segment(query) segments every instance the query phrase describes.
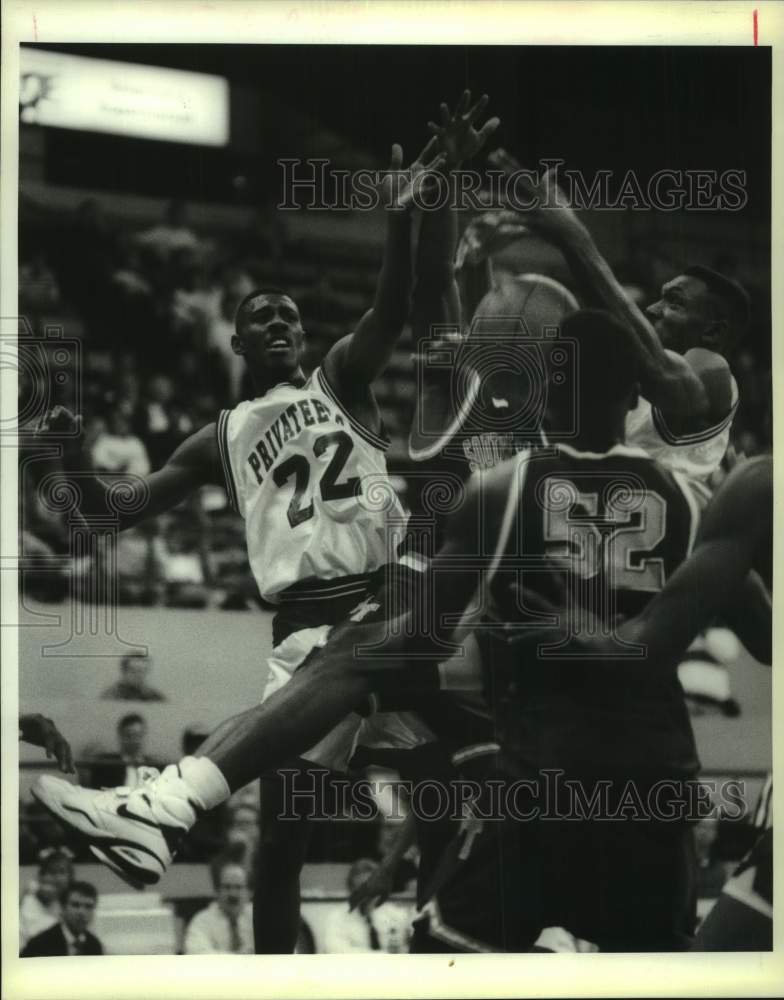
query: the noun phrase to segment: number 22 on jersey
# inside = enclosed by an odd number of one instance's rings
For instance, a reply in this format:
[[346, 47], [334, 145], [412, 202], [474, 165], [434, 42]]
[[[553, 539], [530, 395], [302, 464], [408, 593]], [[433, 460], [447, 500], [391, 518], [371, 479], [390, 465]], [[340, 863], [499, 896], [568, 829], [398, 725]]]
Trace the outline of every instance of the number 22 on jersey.
[[[321, 435], [312, 443], [315, 458], [321, 458], [331, 446], [335, 449], [328, 464], [319, 478], [318, 488], [323, 502], [340, 500], [361, 495], [361, 482], [358, 476], [352, 476], [340, 481], [341, 475], [354, 447], [354, 442], [346, 431], [336, 430]], [[273, 480], [278, 488], [283, 488], [293, 477], [294, 491], [287, 512], [288, 521], [292, 529], [314, 516], [314, 501], [303, 502], [309, 491], [312, 468], [309, 460], [304, 454], [294, 453], [277, 467], [273, 474]]]

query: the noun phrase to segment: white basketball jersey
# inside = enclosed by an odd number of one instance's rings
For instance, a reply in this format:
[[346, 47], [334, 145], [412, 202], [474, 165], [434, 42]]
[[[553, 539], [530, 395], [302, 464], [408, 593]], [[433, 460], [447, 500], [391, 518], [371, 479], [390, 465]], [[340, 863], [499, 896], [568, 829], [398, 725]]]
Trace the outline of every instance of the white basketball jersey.
[[730, 432], [738, 403], [738, 390], [735, 380], [732, 376], [732, 406], [726, 417], [714, 425], [694, 433], [678, 435], [670, 429], [660, 411], [641, 396], [637, 407], [628, 414], [626, 422], [626, 444], [640, 448], [664, 466], [701, 482], [706, 482], [719, 467], [728, 447]]
[[280, 593], [296, 583], [313, 578], [324, 580], [369, 573], [396, 558], [396, 544], [402, 541], [406, 516], [388, 477], [385, 454], [389, 442], [359, 424], [340, 404], [320, 367], [301, 388], [282, 382], [257, 399], [242, 402], [232, 410], [222, 411], [217, 422], [218, 444], [230, 502], [245, 520], [248, 559], [262, 597], [274, 603]]

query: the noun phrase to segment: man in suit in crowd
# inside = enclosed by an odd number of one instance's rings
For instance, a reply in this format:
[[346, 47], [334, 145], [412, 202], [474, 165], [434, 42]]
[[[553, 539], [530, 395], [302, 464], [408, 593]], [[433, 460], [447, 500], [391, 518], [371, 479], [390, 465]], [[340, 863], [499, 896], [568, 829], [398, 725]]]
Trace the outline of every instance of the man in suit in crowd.
[[152, 662], [148, 657], [137, 654], [131, 654], [122, 658], [120, 665], [120, 678], [102, 693], [101, 698], [109, 700], [152, 701], [162, 702], [168, 700], [162, 693], [147, 683], [147, 677], [150, 673]]
[[216, 899], [192, 918], [185, 935], [184, 954], [234, 953], [252, 954], [254, 950], [253, 938], [252, 909], [248, 896], [248, 884], [247, 873], [241, 865], [227, 862], [218, 865], [213, 872], [216, 892]]
[[34, 957], [100, 955], [104, 953], [101, 942], [88, 928], [94, 916], [97, 900], [97, 892], [94, 886], [87, 882], [75, 881], [64, 892], [62, 898], [62, 915], [58, 923], [30, 939], [21, 953], [21, 957]]
[[139, 768], [143, 766], [157, 766], [157, 762], [151, 759], [146, 752], [146, 743], [148, 728], [146, 720], [136, 712], [122, 716], [117, 725], [118, 752], [101, 754], [94, 759], [91, 767], [89, 781], [85, 783], [94, 788], [113, 787], [120, 785], [136, 786]]

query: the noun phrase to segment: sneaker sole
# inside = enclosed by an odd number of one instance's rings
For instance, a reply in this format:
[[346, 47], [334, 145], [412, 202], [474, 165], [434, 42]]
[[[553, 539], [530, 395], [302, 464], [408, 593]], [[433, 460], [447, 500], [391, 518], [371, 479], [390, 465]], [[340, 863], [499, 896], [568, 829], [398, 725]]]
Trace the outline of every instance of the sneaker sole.
[[124, 859], [108, 854], [107, 851], [111, 851], [111, 845], [105, 842], [111, 838], [99, 838], [91, 835], [64, 821], [62, 816], [54, 809], [32, 787], [31, 792], [33, 797], [45, 810], [52, 818], [62, 825], [66, 825], [68, 830], [82, 843], [86, 845], [94, 856], [132, 888], [141, 891], [147, 886], [156, 884], [160, 879], [159, 874], [134, 867]]
[[93, 843], [89, 843], [89, 849], [94, 857], [111, 870], [130, 887], [138, 891], [142, 891], [149, 885], [155, 884], [158, 880], [157, 878], [149, 882], [144, 882], [138, 875], [136, 870], [131, 871], [123, 867], [122, 859], [113, 857], [111, 854], [98, 847]]

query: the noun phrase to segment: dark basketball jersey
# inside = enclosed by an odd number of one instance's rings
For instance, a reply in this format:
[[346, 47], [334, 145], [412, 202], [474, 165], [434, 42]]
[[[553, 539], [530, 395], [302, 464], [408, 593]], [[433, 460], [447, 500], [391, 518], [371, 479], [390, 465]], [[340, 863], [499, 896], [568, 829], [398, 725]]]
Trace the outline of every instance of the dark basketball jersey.
[[479, 635], [486, 667], [493, 672], [497, 693], [499, 669], [509, 683], [493, 705], [501, 721], [504, 746], [524, 768], [560, 767], [596, 772], [674, 777], [693, 774], [698, 765], [691, 726], [678, 679], [647, 667], [644, 648], [613, 643], [614, 654], [600, 662], [568, 658], [555, 644], [522, 654], [508, 641], [510, 632], [543, 620], [525, 607], [524, 589], [567, 600], [565, 623], [570, 634], [596, 630], [612, 638], [614, 617], [637, 615], [689, 553], [697, 531], [698, 506], [684, 478], [658, 465], [642, 451], [619, 445], [604, 454], [580, 452], [563, 445], [530, 454], [524, 453], [491, 474], [497, 479], [491, 487], [506, 497], [502, 524], [483, 524], [485, 551], [496, 551], [489, 587], [490, 611]]

